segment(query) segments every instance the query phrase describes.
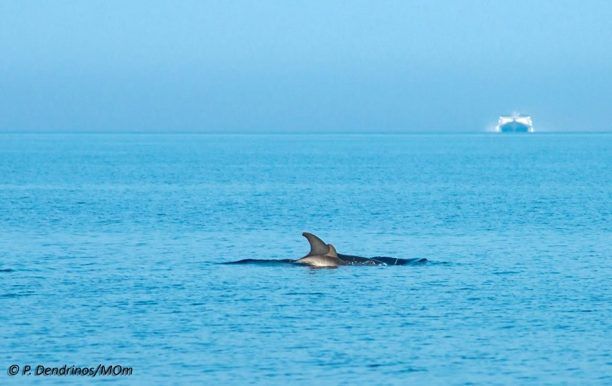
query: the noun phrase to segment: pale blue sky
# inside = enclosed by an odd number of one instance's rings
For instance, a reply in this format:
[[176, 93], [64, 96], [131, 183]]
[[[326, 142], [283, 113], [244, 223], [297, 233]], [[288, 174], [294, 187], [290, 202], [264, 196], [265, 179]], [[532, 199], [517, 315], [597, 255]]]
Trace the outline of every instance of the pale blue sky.
[[280, 1], [40, 1], [0, 1], [0, 131], [203, 131], [226, 132], [261, 131], [337, 132], [342, 131], [479, 131], [494, 123], [499, 114], [517, 111], [532, 114], [537, 128], [547, 130], [612, 130], [612, 1], [481, 1]]

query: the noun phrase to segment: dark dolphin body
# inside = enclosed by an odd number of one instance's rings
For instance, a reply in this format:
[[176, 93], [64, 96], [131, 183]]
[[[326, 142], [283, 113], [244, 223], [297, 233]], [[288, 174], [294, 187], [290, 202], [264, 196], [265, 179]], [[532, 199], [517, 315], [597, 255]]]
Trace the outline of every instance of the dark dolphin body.
[[[427, 263], [427, 258], [415, 258], [405, 259], [390, 257], [378, 256], [370, 258], [352, 255], [342, 254], [338, 253], [337, 257], [346, 263], [346, 265], [361, 265], [365, 266], [378, 265], [386, 266], [387, 265], [419, 265]], [[295, 264], [299, 259], [283, 259], [279, 260], [261, 259], [243, 259], [237, 261], [225, 263], [223, 264], [262, 264], [266, 265], [289, 264]], [[304, 232], [303, 236], [307, 238], [311, 246], [311, 250], [307, 256], [319, 254], [325, 254], [328, 248], [328, 244], [324, 243], [320, 238], [310, 233]]]
[[338, 253], [338, 257], [348, 263], [348, 265], [414, 265], [423, 264], [429, 261], [425, 258], [417, 258], [403, 259], [399, 258], [378, 256], [370, 258], [363, 257], [351, 255], [339, 254]]
[[[420, 265], [428, 262], [427, 258], [415, 258], [405, 259], [390, 257], [375, 257], [369, 258], [351, 255], [338, 254], [338, 257], [349, 265], [371, 266], [374, 265], [382, 266], [391, 265]], [[298, 260], [296, 259], [244, 259], [236, 261], [228, 262], [222, 264], [249, 264], [270, 265], [293, 264]]]

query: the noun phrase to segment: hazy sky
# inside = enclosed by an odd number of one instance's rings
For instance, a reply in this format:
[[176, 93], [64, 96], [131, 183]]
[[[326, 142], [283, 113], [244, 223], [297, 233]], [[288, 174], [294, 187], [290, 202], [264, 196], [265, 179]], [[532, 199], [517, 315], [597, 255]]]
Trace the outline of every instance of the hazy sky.
[[537, 130], [612, 130], [612, 1], [585, 0], [567, 1], [445, 1], [439, 0], [405, 1], [229, 1], [92, 1], [1, 1], [0, 6], [0, 131], [204, 131], [227, 132], [258, 131], [476, 131], [494, 124], [499, 114], [517, 111], [532, 114]]

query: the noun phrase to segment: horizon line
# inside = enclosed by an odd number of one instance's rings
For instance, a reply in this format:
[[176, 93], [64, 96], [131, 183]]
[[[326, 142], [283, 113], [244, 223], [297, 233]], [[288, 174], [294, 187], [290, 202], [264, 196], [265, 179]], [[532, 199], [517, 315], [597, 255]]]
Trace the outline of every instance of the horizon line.
[[88, 130], [48, 130], [4, 131], [0, 129], [0, 135], [29, 134], [118, 134], [133, 135], [137, 134], [146, 135], [182, 135], [180, 134], [199, 135], [416, 135], [439, 134], [526, 134], [530, 135], [537, 134], [601, 134], [612, 133], [612, 129], [608, 130], [583, 130], [537, 131], [530, 133], [501, 133], [487, 130], [477, 131], [449, 130], [415, 131], [382, 131], [378, 132], [374, 131], [230, 131], [226, 132], [218, 131], [184, 131], [154, 130], [148, 131], [140, 130], [132, 131], [108, 130], [110, 131]]

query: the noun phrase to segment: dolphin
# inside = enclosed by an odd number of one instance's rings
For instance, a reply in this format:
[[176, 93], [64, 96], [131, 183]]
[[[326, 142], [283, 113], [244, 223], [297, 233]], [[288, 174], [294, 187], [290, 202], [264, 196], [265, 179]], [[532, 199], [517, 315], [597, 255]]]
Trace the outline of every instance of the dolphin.
[[327, 244], [324, 248], [317, 245], [317, 248], [312, 248], [312, 242], [311, 245], [311, 252], [303, 258], [294, 261], [295, 264], [301, 264], [308, 265], [312, 267], [321, 268], [335, 268], [341, 265], [348, 265], [345, 261], [338, 258], [337, 252], [335, 248], [332, 244]]
[[422, 264], [428, 261], [426, 258], [419, 258], [403, 259], [391, 257], [378, 256], [370, 258], [352, 255], [338, 253], [332, 244], [327, 244], [314, 234], [307, 232], [301, 234], [308, 240], [310, 247], [309, 253], [305, 256], [299, 259], [265, 260], [267, 259], [246, 259], [224, 263], [225, 264], [247, 264], [251, 263], [264, 264], [288, 264], [306, 265], [319, 268], [335, 268], [342, 265], [407, 265]]
[[[369, 258], [353, 255], [337, 253], [338, 258], [344, 261], [348, 265], [397, 265], [420, 264], [426, 263], [428, 260], [425, 258], [417, 258], [403, 259], [391, 257], [379, 256]], [[322, 253], [327, 245], [322, 239], [311, 233], [307, 232], [303, 232], [303, 236], [307, 239], [311, 247], [311, 252]]]

